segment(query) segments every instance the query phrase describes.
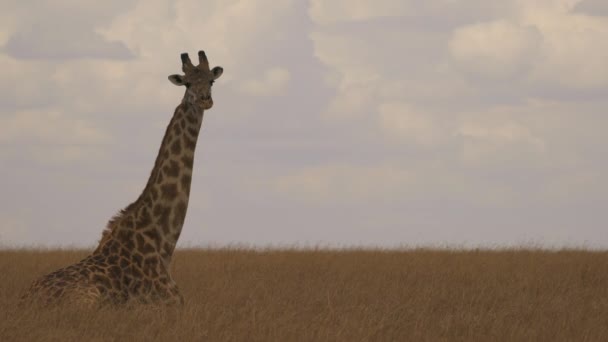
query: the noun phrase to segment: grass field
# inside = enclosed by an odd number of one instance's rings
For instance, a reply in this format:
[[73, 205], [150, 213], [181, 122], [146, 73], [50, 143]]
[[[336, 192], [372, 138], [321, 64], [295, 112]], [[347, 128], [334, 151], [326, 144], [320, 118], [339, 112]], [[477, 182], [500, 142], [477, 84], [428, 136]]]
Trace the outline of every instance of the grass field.
[[88, 311], [68, 307], [52, 308], [42, 311], [17, 306], [18, 295], [35, 277], [80, 259], [87, 253], [82, 251], [0, 251], [0, 341], [129, 341], [133, 340], [202, 341], [475, 341], [608, 341], [608, 252], [508, 250], [502, 251], [478, 251], [418, 250], [405, 251], [325, 250], [197, 250], [178, 250], [173, 263], [173, 274], [186, 300], [186, 306], [182, 310], [147, 307], [123, 309], [109, 308]]

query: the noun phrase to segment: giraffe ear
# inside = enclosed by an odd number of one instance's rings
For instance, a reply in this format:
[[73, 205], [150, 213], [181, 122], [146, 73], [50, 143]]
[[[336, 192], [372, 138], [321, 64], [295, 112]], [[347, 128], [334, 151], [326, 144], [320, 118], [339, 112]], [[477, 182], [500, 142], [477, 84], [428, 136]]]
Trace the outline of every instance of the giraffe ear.
[[213, 72], [214, 80], [219, 78], [223, 73], [223, 68], [218, 66], [216, 66], [211, 70], [212, 74]]
[[181, 86], [185, 85], [185, 82], [183, 76], [176, 74], [168, 76], [168, 78], [174, 85]]

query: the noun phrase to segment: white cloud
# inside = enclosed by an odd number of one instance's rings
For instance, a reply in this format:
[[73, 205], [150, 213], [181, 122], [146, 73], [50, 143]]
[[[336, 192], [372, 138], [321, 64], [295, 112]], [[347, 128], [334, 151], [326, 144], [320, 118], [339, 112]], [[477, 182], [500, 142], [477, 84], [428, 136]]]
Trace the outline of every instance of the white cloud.
[[410, 17], [398, 21], [389, 21], [390, 25], [381, 20], [352, 22], [347, 26], [337, 26], [331, 27], [317, 26], [310, 36], [314, 46], [314, 56], [328, 68], [325, 76], [328, 85], [336, 89], [336, 93], [324, 113], [326, 117], [341, 118], [346, 120], [377, 115], [377, 109], [384, 103], [398, 102], [413, 103], [424, 103], [424, 106], [433, 106], [446, 101], [460, 101], [476, 94], [476, 90], [458, 73], [451, 69], [446, 60], [445, 52], [449, 34], [440, 31], [413, 28], [411, 24], [405, 24]]
[[288, 70], [284, 68], [276, 67], [266, 71], [261, 79], [254, 79], [242, 81], [239, 87], [240, 90], [244, 93], [257, 96], [270, 96], [279, 94], [284, 91], [290, 79], [290, 74]]
[[[572, 174], [578, 174], [587, 170], [595, 170], [603, 164], [601, 154], [606, 153], [607, 146], [604, 142], [602, 126], [608, 123], [608, 118], [603, 113], [603, 102], [532, 100], [519, 104], [481, 108], [475, 111], [459, 113], [457, 121], [453, 128], [453, 143], [459, 147], [459, 152], [466, 164], [481, 170], [490, 170], [495, 167], [506, 169], [518, 169], [535, 170], [548, 177], [565, 177]], [[550, 181], [541, 179], [538, 186]]]
[[508, 206], [515, 199], [522, 200], [531, 194], [524, 194], [521, 188], [513, 187], [506, 183], [489, 181], [480, 176], [480, 172], [474, 169], [460, 167], [449, 160], [415, 160], [401, 159], [368, 165], [348, 163], [328, 163], [297, 169], [271, 180], [271, 188], [287, 200], [328, 207], [358, 208], [362, 205], [374, 211], [378, 210], [378, 205], [403, 205], [408, 202], [412, 207], [417, 203], [432, 203], [440, 201], [452, 201], [465, 205], [496, 207]]
[[[95, 32], [95, 28], [104, 23], [117, 13], [130, 7], [131, 1], [107, 1], [95, 4], [78, 4], [72, 1], [61, 1], [37, 1], [36, 10], [32, 10], [31, 4], [22, 2], [2, 2], [0, 13], [0, 18], [3, 24], [0, 30], [0, 50], [9, 55], [20, 59], [57, 60], [85, 58], [118, 59], [132, 58], [133, 54], [121, 42], [104, 40], [99, 34]], [[61, 17], [69, 12], [71, 16]]]
[[139, 1], [131, 11], [121, 14], [111, 24], [100, 31], [109, 39], [121, 41], [143, 58], [142, 68], [158, 70], [166, 70], [171, 65], [179, 64], [178, 53], [183, 52], [197, 53], [189, 49], [203, 49], [207, 51], [210, 61], [224, 67], [226, 71], [221, 79], [225, 82], [230, 81], [235, 75], [257, 77], [262, 77], [263, 70], [256, 67], [267, 59], [268, 46], [278, 47], [285, 38], [281, 31], [276, 29], [275, 25], [287, 25], [292, 9], [293, 1], [271, 1], [267, 0], [251, 1], [216, 1], [204, 2], [189, 0], [177, 2], [164, 0]]
[[483, 125], [476, 122], [473, 123], [469, 122], [461, 125], [458, 131], [460, 135], [466, 138], [477, 139], [495, 143], [502, 143], [527, 142], [532, 144], [539, 148], [542, 148], [543, 144], [542, 140], [536, 138], [531, 134], [529, 129], [517, 123], [509, 122], [492, 126]]
[[4, 67], [3, 69], [2, 82], [0, 82], [0, 99], [4, 105], [13, 107], [18, 106], [34, 106], [44, 104], [48, 104], [57, 93], [56, 88], [54, 88], [49, 74], [50, 64], [42, 61], [20, 61], [6, 55], [0, 54], [0, 62]]
[[134, 57], [133, 53], [126, 48], [123, 43], [115, 41], [106, 41], [98, 34], [92, 31], [80, 30], [74, 28], [66, 25], [61, 25], [51, 30], [45, 27], [37, 26], [14, 33], [8, 40], [4, 46], [3, 51], [9, 55], [21, 59], [56, 59], [60, 60], [85, 58], [108, 59], [129, 59]]
[[394, 102], [392, 103], [384, 103], [379, 108], [379, 119], [381, 127], [392, 139], [399, 141], [412, 141], [420, 145], [432, 145], [437, 143], [446, 138], [445, 132], [437, 121], [429, 114], [413, 108], [404, 103]]
[[516, 8], [513, 1], [499, 1], [469, 0], [465, 1], [451, 0], [418, 1], [414, 0], [378, 0], [374, 1], [366, 0], [311, 0], [308, 13], [315, 24], [326, 26], [350, 22], [361, 22], [372, 20], [399, 18], [403, 21], [413, 21], [420, 25], [430, 25], [436, 27], [449, 27], [463, 21], [484, 20], [513, 13]]
[[583, 0], [578, 2], [575, 7], [575, 11], [586, 14], [591, 15], [608, 16], [608, 2], [601, 0]]
[[519, 77], [538, 86], [557, 86], [571, 88], [600, 88], [608, 85], [608, 49], [603, 42], [608, 41], [608, 19], [572, 13], [572, 9], [577, 1], [519, 1], [520, 10], [518, 15], [487, 22], [468, 25], [456, 29], [450, 43], [450, 52], [455, 61], [468, 72], [490, 77], [506, 78]]
[[47, 162], [85, 160], [100, 158], [103, 153], [102, 147], [110, 142], [110, 136], [85, 118], [74, 118], [57, 109], [46, 109], [44, 110], [20, 110], [8, 116], [0, 117], [0, 144], [13, 147], [5, 150], [0, 154], [0, 158], [15, 157], [17, 153], [24, 153], [39, 161]]
[[528, 15], [527, 22], [537, 24], [544, 37], [544, 41], [542, 49], [543, 57], [537, 68], [532, 72], [532, 78], [538, 81], [550, 83], [556, 82], [561, 86], [573, 88], [600, 88], [608, 86], [608, 47], [605, 43], [608, 39], [608, 19], [604, 18], [573, 14], [557, 13], [546, 15], [534, 12]]
[[451, 54], [455, 59], [465, 70], [481, 74], [485, 76], [501, 78], [510, 77], [520, 73], [525, 72], [538, 61], [542, 37], [536, 28], [532, 26], [525, 27], [505, 20], [499, 20], [494, 22], [475, 24], [457, 29], [449, 45]]
[[[478, 120], [470, 122], [463, 122], [457, 130], [457, 135], [463, 138], [462, 151], [462, 155], [465, 161], [474, 163], [492, 160], [499, 160], [516, 158], [518, 162], [526, 162], [526, 156], [531, 153], [536, 156], [545, 150], [545, 142], [540, 138], [533, 135], [528, 127], [516, 122], [500, 122], [484, 123]], [[512, 156], [515, 151], [516, 155]]]
[[313, 21], [317, 24], [330, 24], [345, 21], [350, 21], [365, 20], [380, 17], [398, 16], [404, 14], [407, 10], [411, 8], [407, 1], [383, 0], [370, 1], [360, 0], [311, 0], [310, 4], [309, 13]]
[[368, 166], [333, 163], [311, 167], [307, 167], [279, 177], [273, 181], [273, 188], [280, 193], [287, 195], [291, 198], [314, 202], [320, 201], [325, 202], [341, 201], [348, 203], [373, 200], [380, 198], [391, 198], [410, 186], [414, 186], [414, 179], [407, 170], [391, 165]]
[[[75, 44], [49, 45], [33, 59], [17, 54], [0, 54], [3, 76], [0, 86], [0, 140], [4, 179], [13, 179], [8, 191], [16, 195], [6, 211], [31, 206], [37, 215], [27, 215], [32, 227], [52, 226], [84, 241], [93, 241], [81, 227], [99, 211], [72, 198], [97, 198], [100, 206], [107, 200], [108, 215], [141, 190], [111, 190], [113, 186], [140, 183], [148, 176], [165, 124], [185, 89], [172, 86], [165, 77], [180, 71], [179, 53], [206, 49], [211, 63], [226, 68], [214, 91], [217, 106], [206, 122], [198, 185], [192, 205], [200, 210], [189, 211], [189, 223], [208, 228], [187, 230], [195, 244], [216, 236], [220, 241], [262, 241], [279, 236], [294, 242], [321, 237], [367, 241], [362, 229], [385, 241], [396, 241], [417, 222], [425, 224], [418, 231], [422, 240], [436, 242], [443, 236], [474, 236], [484, 230], [490, 242], [501, 243], [494, 233], [517, 239], [513, 230], [487, 232], [494, 223], [551, 237], [555, 225], [580, 227], [579, 217], [589, 218], [589, 227], [602, 228], [601, 204], [606, 192], [606, 128], [605, 18], [574, 7], [575, 0], [435, 1], [295, 1], [247, 0], [179, 1], [159, 0], [87, 4], [61, 0], [36, 3], [4, 1], [0, 6], [0, 45], [16, 39], [38, 48], [35, 35], [24, 34], [36, 23], [52, 31], [59, 19], [74, 29]], [[113, 40], [130, 50], [136, 58], [119, 60], [94, 49]], [[72, 223], [55, 213], [68, 202], [77, 212]], [[71, 53], [51, 60], [50, 49], [70, 47]], [[59, 188], [75, 190], [61, 201], [53, 201]], [[42, 37], [46, 43], [66, 32], [61, 28]], [[37, 195], [33, 202], [20, 184], [27, 184]], [[333, 215], [332, 230], [318, 224]], [[79, 46], [87, 36], [95, 47]], [[254, 114], [264, 112], [273, 125]], [[254, 222], [257, 229], [237, 230]], [[42, 241], [49, 233], [36, 231]], [[325, 234], [316, 236], [310, 226]], [[310, 19], [302, 10], [309, 6]]]
[[[70, 150], [36, 153], [40, 155], [74, 156], [86, 154], [73, 145], [94, 137], [101, 138], [103, 130], [122, 122], [131, 125], [136, 124], [129, 117], [145, 116], [150, 120], [158, 121], [159, 108], [167, 108], [167, 113], [162, 112], [163, 120], [179, 102], [183, 89], [172, 86], [167, 80], [167, 75], [181, 71], [179, 54], [185, 50], [195, 58], [198, 49], [205, 49], [212, 64], [223, 66], [226, 71], [221, 80], [222, 88], [228, 86], [261, 95], [278, 94], [287, 84], [291, 76], [286, 69], [267, 64], [268, 45], [280, 46], [285, 37], [274, 25], [288, 21], [293, 1], [241, 1], [201, 3], [197, 1], [152, 1], [112, 2], [95, 5], [77, 5], [70, 2], [42, 2], [38, 11], [23, 3], [3, 3], [4, 10], [0, 17], [8, 19], [0, 24], [0, 41], [9, 42], [7, 54], [0, 54], [0, 61], [4, 66], [3, 81], [0, 85], [0, 99], [6, 106], [2, 121], [5, 125], [2, 140], [6, 142], [27, 141], [42, 141], [46, 144], [71, 145]], [[126, 46], [137, 57], [125, 60], [111, 60], [117, 56], [106, 49], [98, 50], [101, 41]], [[44, 28], [43, 42], [35, 42], [37, 34], [26, 34], [31, 27]], [[37, 51], [14, 50], [16, 41]], [[246, 82], [229, 81], [236, 76]], [[79, 35], [76, 40], [65, 32]], [[64, 18], [64, 13], [72, 13], [68, 20]], [[52, 25], [63, 18], [62, 25]], [[10, 19], [21, 16], [23, 20], [17, 21]], [[53, 40], [66, 38], [59, 44]]]
[[314, 44], [314, 55], [323, 63], [329, 66], [338, 73], [327, 79], [328, 83], [336, 86], [340, 89], [345, 89], [351, 87], [363, 86], [381, 79], [377, 69], [384, 66], [374, 63], [379, 55], [386, 51], [374, 51], [367, 49], [369, 42], [363, 42], [354, 37], [341, 34], [326, 33], [321, 31], [316, 31], [311, 33], [311, 38]]
[[361, 42], [356, 37], [316, 31], [310, 35], [314, 45], [314, 54], [322, 63], [330, 68], [330, 72], [326, 76], [327, 84], [337, 88], [338, 94], [331, 101], [325, 113], [327, 116], [339, 118], [352, 118], [367, 114], [370, 110], [370, 106], [380, 90], [379, 84], [382, 65], [374, 64], [375, 57], [385, 52], [381, 50], [373, 51], [366, 46], [369, 42]]
[[0, 118], [0, 141], [5, 143], [8, 142], [33, 142], [45, 144], [96, 144], [105, 143], [109, 141], [108, 135], [101, 131], [85, 119], [81, 119], [70, 117], [55, 108], [54, 110], [23, 110], [15, 112], [13, 115]]

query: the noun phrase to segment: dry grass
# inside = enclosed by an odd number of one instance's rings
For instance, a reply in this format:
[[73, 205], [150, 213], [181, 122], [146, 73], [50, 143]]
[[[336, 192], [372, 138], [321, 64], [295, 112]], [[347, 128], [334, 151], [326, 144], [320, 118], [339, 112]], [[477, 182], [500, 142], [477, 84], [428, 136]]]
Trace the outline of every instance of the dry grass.
[[580, 251], [441, 251], [419, 250], [397, 252], [381, 251], [263, 251], [241, 250], [183, 250], [177, 252], [174, 262], [174, 275], [186, 299], [186, 307], [181, 310], [167, 310], [151, 308], [123, 309], [106, 308], [95, 311], [85, 311], [67, 307], [38, 311], [17, 306], [17, 295], [37, 276], [80, 259], [86, 253], [77, 251], [0, 251], [0, 341], [51, 341], [167, 340], [304, 341], [443, 341], [475, 340], [484, 341], [606, 341], [608, 337], [608, 253]]

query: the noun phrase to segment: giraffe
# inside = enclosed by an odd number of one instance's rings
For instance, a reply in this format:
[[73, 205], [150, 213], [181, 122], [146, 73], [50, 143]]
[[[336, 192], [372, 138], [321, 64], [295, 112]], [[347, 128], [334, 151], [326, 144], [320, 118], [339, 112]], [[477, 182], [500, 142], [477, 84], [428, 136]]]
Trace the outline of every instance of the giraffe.
[[184, 96], [168, 125], [153, 168], [144, 190], [136, 200], [110, 219], [94, 252], [79, 262], [46, 275], [36, 280], [21, 298], [39, 303], [68, 302], [83, 303], [87, 305], [136, 303], [173, 304], [182, 305], [184, 300], [170, 273], [170, 263], [186, 217], [192, 176], [195, 147], [202, 123], [204, 111], [212, 107], [211, 87], [224, 71], [221, 67], [209, 68], [209, 63], [204, 51], [198, 51], [199, 64], [194, 67], [187, 53], [181, 53], [183, 75], [174, 74], [168, 77], [173, 84], [186, 87]]

